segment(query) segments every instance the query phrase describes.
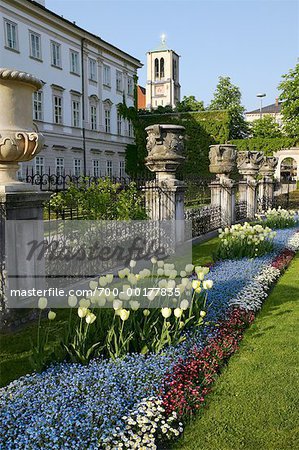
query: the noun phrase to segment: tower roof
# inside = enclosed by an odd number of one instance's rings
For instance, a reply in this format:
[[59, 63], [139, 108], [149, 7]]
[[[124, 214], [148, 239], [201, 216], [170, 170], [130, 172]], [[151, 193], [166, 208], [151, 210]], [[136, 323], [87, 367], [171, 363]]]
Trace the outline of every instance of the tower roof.
[[156, 48], [152, 50], [149, 51], [151, 52], [159, 52], [163, 51], [172, 50], [167, 46], [166, 41], [166, 35], [164, 34], [161, 35], [161, 40], [160, 45]]

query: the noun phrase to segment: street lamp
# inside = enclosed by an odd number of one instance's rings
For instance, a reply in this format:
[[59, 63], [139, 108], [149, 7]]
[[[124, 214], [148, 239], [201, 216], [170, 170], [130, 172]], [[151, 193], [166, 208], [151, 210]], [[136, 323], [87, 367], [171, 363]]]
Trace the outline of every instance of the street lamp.
[[264, 93], [259, 94], [255, 95], [259, 98], [260, 98], [260, 120], [262, 117], [262, 101], [263, 97], [266, 97], [266, 94]]

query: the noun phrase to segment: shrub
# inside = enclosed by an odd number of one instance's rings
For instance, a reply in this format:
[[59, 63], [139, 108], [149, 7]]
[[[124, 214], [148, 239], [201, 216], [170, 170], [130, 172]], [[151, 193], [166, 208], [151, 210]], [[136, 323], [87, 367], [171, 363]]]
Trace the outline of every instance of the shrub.
[[216, 259], [237, 259], [245, 257], [253, 258], [256, 257], [261, 256], [273, 250], [273, 240], [275, 233], [269, 228], [258, 224], [253, 226], [246, 222], [242, 225], [240, 224], [232, 225], [229, 229], [227, 226], [224, 230], [220, 229], [219, 232], [220, 243], [216, 253]]
[[289, 211], [280, 207], [277, 209], [273, 208], [273, 209], [270, 208], [266, 211], [256, 215], [259, 220], [260, 224], [265, 227], [269, 227], [273, 229], [277, 229], [290, 228], [295, 226], [298, 222], [295, 211]]

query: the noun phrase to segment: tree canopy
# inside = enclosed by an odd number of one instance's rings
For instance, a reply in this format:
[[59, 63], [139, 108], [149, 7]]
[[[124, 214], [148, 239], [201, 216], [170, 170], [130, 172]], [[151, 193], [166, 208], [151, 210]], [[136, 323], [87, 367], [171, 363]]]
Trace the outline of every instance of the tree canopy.
[[191, 95], [193, 96], [184, 96], [181, 102], [178, 102], [176, 106], [176, 111], [181, 112], [200, 111], [204, 111], [204, 105], [203, 101], [200, 101], [196, 100], [195, 96]]
[[248, 126], [245, 120], [244, 114], [245, 110], [241, 103], [241, 93], [240, 88], [232, 84], [230, 77], [224, 77], [220, 76], [213, 98], [208, 108], [210, 110], [222, 110], [224, 109], [229, 111], [231, 117], [230, 134], [230, 139], [237, 139], [246, 137], [248, 133]]
[[276, 124], [275, 118], [269, 115], [266, 115], [260, 119], [255, 120], [251, 125], [251, 131], [252, 137], [257, 138], [277, 138], [282, 136], [282, 132], [277, 122]]
[[281, 108], [281, 112], [283, 117], [284, 127], [285, 132], [291, 137], [299, 136], [299, 63], [297, 63], [294, 69], [290, 69], [288, 73], [282, 76], [283, 79], [277, 88], [282, 91], [279, 98], [282, 102]]

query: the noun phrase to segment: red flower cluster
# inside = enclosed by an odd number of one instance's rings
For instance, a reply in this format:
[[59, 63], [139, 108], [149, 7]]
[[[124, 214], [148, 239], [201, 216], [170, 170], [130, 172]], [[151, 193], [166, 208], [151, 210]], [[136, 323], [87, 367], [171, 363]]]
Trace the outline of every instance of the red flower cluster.
[[186, 361], [180, 360], [175, 366], [171, 374], [168, 374], [164, 380], [161, 394], [167, 415], [174, 411], [182, 418], [190, 415], [200, 408], [204, 404], [205, 397], [210, 390], [210, 387], [231, 355], [237, 350], [241, 339], [245, 330], [254, 319], [254, 314], [246, 312], [240, 309], [233, 309], [230, 314], [228, 319], [220, 323], [216, 335], [210, 339], [205, 348], [201, 350], [196, 348], [190, 351], [190, 354]]
[[288, 266], [296, 253], [289, 249], [285, 249], [272, 261], [271, 265], [281, 271], [285, 270]]

